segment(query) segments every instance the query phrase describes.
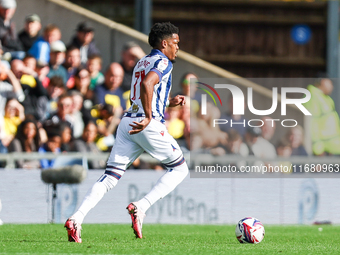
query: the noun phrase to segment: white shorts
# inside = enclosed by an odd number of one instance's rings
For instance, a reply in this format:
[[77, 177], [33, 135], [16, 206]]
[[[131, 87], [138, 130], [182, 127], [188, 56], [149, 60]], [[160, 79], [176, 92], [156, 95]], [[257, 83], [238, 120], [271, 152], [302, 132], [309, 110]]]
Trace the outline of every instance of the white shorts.
[[145, 118], [143, 117], [123, 117], [118, 127], [116, 139], [107, 162], [107, 166], [106, 170], [113, 171], [116, 169], [125, 171], [144, 151], [168, 166], [171, 166], [171, 163], [180, 161], [184, 162], [183, 154], [176, 141], [168, 132], [165, 125], [154, 119], [152, 119], [148, 126], [142, 131], [136, 134], [130, 135], [128, 132], [133, 128], [128, 124], [133, 124], [133, 121], [139, 122]]

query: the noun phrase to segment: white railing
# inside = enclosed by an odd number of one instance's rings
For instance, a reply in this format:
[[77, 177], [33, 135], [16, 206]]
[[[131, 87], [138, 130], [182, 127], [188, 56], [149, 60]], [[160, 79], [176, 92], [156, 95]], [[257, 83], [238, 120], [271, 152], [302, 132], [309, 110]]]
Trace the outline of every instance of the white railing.
[[[107, 160], [110, 153], [100, 153], [98, 154], [90, 153], [70, 152], [57, 154], [51, 153], [44, 153], [44, 154], [36, 152], [31, 153], [15, 152], [10, 152], [12, 153], [0, 154], [0, 162], [6, 162], [5, 169], [11, 169], [15, 168], [15, 161], [20, 160], [34, 160], [49, 159], [47, 160], [55, 159], [61, 157], [66, 160], [69, 159], [76, 159], [81, 160], [87, 162], [93, 160]], [[141, 157], [142, 160], [152, 163], [158, 161], [147, 154], [142, 154]]]
[[[340, 157], [333, 156], [325, 157], [320, 157], [310, 156], [306, 157], [300, 156], [293, 156], [288, 158], [278, 157], [271, 159], [266, 159], [250, 156], [245, 157], [234, 155], [214, 156], [210, 154], [185, 153], [184, 156], [191, 168], [202, 165], [208, 165], [219, 164], [223, 165], [230, 164], [236, 164], [246, 162], [247, 165], [253, 165], [258, 162], [263, 162], [268, 163], [273, 162], [288, 162], [292, 164], [303, 165], [309, 164], [320, 165], [340, 164]], [[100, 154], [89, 153], [71, 152], [58, 154], [50, 153], [43, 153], [33, 152], [35, 153], [11, 152], [13, 153], [0, 154], [0, 162], [6, 162], [5, 168], [10, 169], [15, 169], [15, 161], [20, 160], [30, 160], [53, 159], [60, 157], [66, 160], [76, 159], [86, 163], [92, 160], [102, 160], [106, 161], [109, 157], [109, 153], [98, 153]], [[144, 152], [140, 157], [143, 161], [150, 163], [157, 163], [158, 161]]]

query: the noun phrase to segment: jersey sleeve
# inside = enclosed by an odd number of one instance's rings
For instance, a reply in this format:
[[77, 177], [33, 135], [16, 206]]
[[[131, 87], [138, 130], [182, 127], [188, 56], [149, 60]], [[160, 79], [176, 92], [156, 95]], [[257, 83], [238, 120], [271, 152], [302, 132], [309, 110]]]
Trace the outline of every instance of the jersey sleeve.
[[161, 81], [163, 76], [169, 72], [170, 72], [171, 68], [172, 68], [172, 64], [168, 59], [164, 58], [159, 58], [154, 64], [154, 66], [149, 70], [155, 72], [159, 77], [159, 81]]

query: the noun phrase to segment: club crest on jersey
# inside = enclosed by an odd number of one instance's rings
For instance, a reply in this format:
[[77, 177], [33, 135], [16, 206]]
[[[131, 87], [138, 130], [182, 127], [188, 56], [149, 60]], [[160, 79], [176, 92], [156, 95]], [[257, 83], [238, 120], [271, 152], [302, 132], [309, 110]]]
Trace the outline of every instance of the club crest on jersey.
[[166, 59], [161, 59], [163, 60], [159, 62], [156, 68], [158, 70], [161, 72], [162, 72], [167, 68], [168, 64], [168, 60]]
[[132, 111], [133, 113], [137, 113], [139, 109], [139, 106], [137, 104], [133, 104], [132, 107]]
[[161, 131], [160, 133], [163, 137], [164, 135], [164, 131]]

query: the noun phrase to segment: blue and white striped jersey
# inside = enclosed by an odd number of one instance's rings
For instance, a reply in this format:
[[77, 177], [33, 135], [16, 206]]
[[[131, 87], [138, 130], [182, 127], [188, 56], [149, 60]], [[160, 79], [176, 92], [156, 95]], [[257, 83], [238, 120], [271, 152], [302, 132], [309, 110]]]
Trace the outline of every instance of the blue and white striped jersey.
[[145, 76], [151, 71], [157, 73], [159, 77], [159, 83], [154, 86], [153, 96], [152, 101], [152, 114], [154, 119], [164, 122], [164, 113], [167, 101], [170, 93], [171, 87], [171, 82], [172, 76], [171, 74], [173, 66], [171, 62], [161, 51], [157, 49], [153, 49], [150, 54], [142, 58], [136, 65], [134, 69], [133, 74], [131, 86], [131, 93], [130, 98], [132, 102], [132, 105], [128, 111], [129, 113], [136, 114], [144, 114], [144, 110], [142, 104], [140, 96], [141, 88], [141, 84]]

